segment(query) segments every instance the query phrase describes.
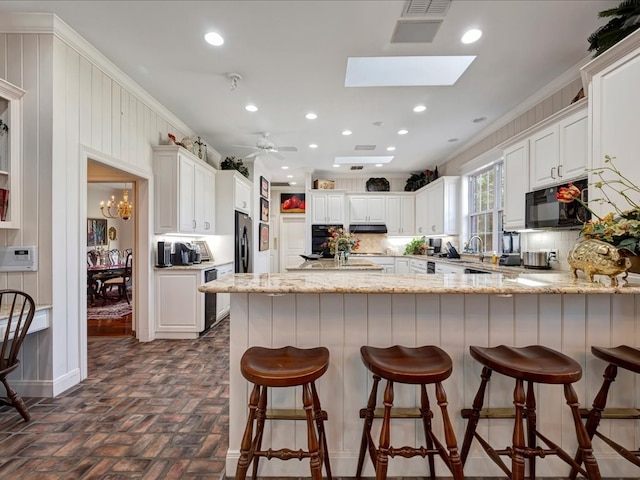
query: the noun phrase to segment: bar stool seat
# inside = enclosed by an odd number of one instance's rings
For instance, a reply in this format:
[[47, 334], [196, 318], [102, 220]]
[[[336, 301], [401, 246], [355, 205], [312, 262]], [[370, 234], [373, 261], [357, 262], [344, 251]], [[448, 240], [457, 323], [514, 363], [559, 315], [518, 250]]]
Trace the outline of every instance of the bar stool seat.
[[[462, 410], [462, 418], [469, 418], [461, 451], [462, 463], [466, 462], [473, 438], [477, 439], [492, 460], [513, 480], [525, 480], [525, 459], [529, 460], [529, 477], [535, 478], [535, 458], [556, 455], [590, 480], [600, 480], [600, 473], [595, 457], [593, 456], [591, 443], [580, 417], [578, 398], [572, 385], [582, 377], [582, 367], [568, 356], [547, 347], [536, 345], [517, 347], [502, 345], [494, 347], [471, 346], [469, 350], [472, 357], [483, 365], [480, 386], [473, 402], [473, 408]], [[566, 401], [571, 410], [580, 452], [585, 465], [585, 470], [556, 444], [540, 433], [536, 427], [536, 404], [534, 390], [534, 383], [563, 385]], [[513, 395], [514, 416], [513, 444], [502, 450], [492, 447], [476, 430], [480, 418], [491, 418], [495, 416], [493, 409], [482, 410], [486, 388], [493, 371], [515, 379], [516, 385]], [[511, 457], [511, 470], [499, 457], [505, 455]], [[525, 445], [525, 431], [523, 425], [525, 418], [527, 423], [527, 442]], [[538, 446], [537, 441], [538, 437], [546, 445], [546, 449]], [[527, 384], [526, 396], [524, 386], [525, 380]]]
[[[420, 455], [428, 458], [431, 479], [435, 479], [434, 455], [439, 455], [452, 473], [455, 480], [463, 480], [463, 472], [454, 432], [447, 411], [447, 398], [441, 383], [452, 374], [452, 361], [448, 354], [436, 346], [407, 347], [397, 345], [386, 348], [362, 346], [360, 350], [363, 363], [373, 374], [374, 381], [366, 409], [360, 410], [360, 417], [365, 419], [357, 469], [356, 478], [360, 478], [364, 464], [365, 452], [368, 451], [376, 473], [376, 480], [387, 479], [388, 457], [400, 456], [408, 458]], [[427, 448], [406, 446], [395, 448], [390, 445], [390, 418], [422, 418]], [[420, 385], [421, 397], [421, 408], [411, 415], [405, 408], [402, 414], [395, 413], [393, 407], [394, 394], [393, 389], [394, 382], [408, 384]], [[434, 435], [431, 428], [432, 413], [425, 385], [435, 384], [437, 403], [441, 407], [447, 451]], [[376, 414], [377, 386], [382, 377], [387, 381], [384, 393], [384, 415]], [[371, 436], [373, 418], [383, 417], [379, 444], [377, 447]]]
[[[614, 441], [597, 430], [602, 418], [607, 418], [619, 420], [639, 420], [640, 412], [637, 408], [619, 409], [612, 416], [608, 415], [605, 409], [610, 386], [616, 380], [618, 367], [640, 374], [640, 350], [626, 345], [621, 345], [617, 347], [609, 347], [591, 346], [592, 354], [608, 363], [603, 376], [603, 383], [593, 402], [592, 409], [587, 413], [586, 430], [590, 439], [597, 436], [628, 461], [640, 468], [640, 450], [630, 450]], [[583, 460], [583, 452], [577, 451], [575, 458], [576, 463], [581, 464]], [[570, 478], [575, 479], [578, 471], [574, 468], [571, 472]]]
[[[243, 355], [240, 362], [241, 372], [248, 381], [254, 384], [250, 397], [247, 423], [243, 436], [235, 479], [245, 479], [249, 467], [253, 461], [253, 479], [257, 478], [258, 465], [260, 457], [265, 457], [269, 460], [276, 458], [283, 460], [310, 458], [311, 477], [315, 480], [322, 480], [322, 466], [324, 462], [327, 479], [332, 479], [324, 427], [324, 422], [328, 417], [326, 412], [322, 410], [314, 382], [328, 370], [330, 357], [328, 349], [324, 347], [302, 349], [290, 346], [280, 348], [250, 347]], [[292, 450], [288, 448], [261, 450], [261, 445], [265, 420], [306, 420], [307, 428], [308, 450]], [[304, 413], [297, 413], [288, 411], [266, 409], [268, 387], [294, 387], [302, 386]], [[255, 421], [256, 432], [254, 437], [252, 429]]]

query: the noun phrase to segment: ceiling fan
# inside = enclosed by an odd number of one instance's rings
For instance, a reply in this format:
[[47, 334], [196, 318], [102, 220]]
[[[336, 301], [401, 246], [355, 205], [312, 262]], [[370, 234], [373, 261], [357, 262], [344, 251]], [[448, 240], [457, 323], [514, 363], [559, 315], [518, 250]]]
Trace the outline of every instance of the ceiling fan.
[[251, 158], [263, 154], [270, 154], [283, 161], [283, 156], [278, 154], [279, 151], [297, 152], [297, 148], [293, 146], [275, 146], [274, 143], [268, 140], [269, 133], [265, 132], [257, 141], [256, 146], [240, 145], [231, 145], [235, 147], [251, 148], [257, 151], [246, 156], [246, 158]]

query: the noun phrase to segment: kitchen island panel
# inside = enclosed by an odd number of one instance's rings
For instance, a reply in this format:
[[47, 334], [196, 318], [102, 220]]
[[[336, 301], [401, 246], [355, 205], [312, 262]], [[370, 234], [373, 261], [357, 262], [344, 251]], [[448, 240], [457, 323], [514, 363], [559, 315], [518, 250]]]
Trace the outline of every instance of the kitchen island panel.
[[[471, 405], [480, 381], [480, 365], [468, 355], [468, 345], [488, 345], [500, 342], [522, 345], [540, 343], [559, 349], [585, 366], [585, 377], [575, 385], [583, 407], [589, 407], [601, 382], [604, 365], [590, 365], [591, 332], [609, 332], [606, 337], [599, 336], [597, 343], [606, 345], [621, 338], [635, 339], [640, 328], [638, 295], [514, 295], [510, 296], [457, 294], [451, 295], [420, 294], [416, 295], [308, 294], [273, 296], [258, 294], [232, 294], [231, 339], [231, 399], [230, 440], [227, 461], [227, 476], [235, 473], [241, 435], [245, 425], [248, 390], [239, 372], [239, 357], [254, 342], [264, 345], [269, 340], [274, 348], [290, 341], [293, 334], [299, 347], [325, 345], [331, 352], [331, 366], [318, 384], [320, 398], [329, 415], [327, 430], [332, 466], [335, 476], [354, 476], [362, 425], [358, 412], [366, 403], [372, 377], [360, 360], [359, 347], [364, 344], [388, 346], [398, 343], [414, 346], [432, 344], [441, 346], [454, 360], [454, 373], [444, 384], [449, 402], [449, 411], [460, 447], [466, 424], [458, 412]], [[538, 398], [540, 430], [572, 454], [575, 448], [575, 435], [561, 386], [546, 389], [540, 386]], [[595, 440], [596, 456], [605, 477], [635, 477], [637, 469]], [[299, 421], [292, 434], [287, 422], [277, 422], [270, 437], [265, 436], [264, 446], [280, 447], [294, 440], [296, 447], [305, 448], [304, 423]], [[283, 461], [261, 462], [260, 476], [304, 476], [308, 474], [308, 462]], [[502, 476], [475, 441], [465, 468], [468, 476]], [[392, 423], [392, 444], [412, 443], [423, 440], [420, 421], [401, 420]], [[512, 420], [483, 420], [480, 428], [497, 447], [511, 443]], [[510, 407], [514, 384], [512, 379], [502, 384], [495, 373], [488, 387], [489, 405]], [[621, 375], [611, 389], [617, 404], [623, 399], [638, 405], [640, 397], [634, 376]], [[424, 476], [426, 471], [423, 458], [390, 460], [389, 476]], [[568, 471], [566, 465], [553, 456], [537, 463], [540, 476], [564, 476]], [[613, 431], [636, 449], [638, 442], [633, 423], [620, 422]], [[398, 384], [395, 397], [417, 407], [419, 395], [410, 387]], [[300, 402], [297, 391], [295, 397], [272, 398], [273, 406]], [[261, 335], [249, 332], [249, 323], [254, 326], [258, 318], [267, 325], [259, 328]], [[442, 436], [440, 416], [437, 411], [433, 420], [436, 433]], [[442, 463], [437, 461], [437, 475], [447, 475]], [[367, 459], [364, 476], [374, 476]], [[378, 420], [372, 433], [377, 440], [380, 425]], [[430, 388], [433, 410], [438, 408]]]

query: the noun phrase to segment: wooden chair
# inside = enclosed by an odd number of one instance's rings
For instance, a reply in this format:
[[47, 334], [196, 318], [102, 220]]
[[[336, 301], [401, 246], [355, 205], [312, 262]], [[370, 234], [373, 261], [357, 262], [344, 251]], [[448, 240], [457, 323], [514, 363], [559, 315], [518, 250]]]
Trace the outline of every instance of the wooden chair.
[[127, 292], [127, 288], [131, 280], [132, 274], [132, 255], [130, 252], [126, 257], [125, 266], [123, 272], [103, 281], [102, 284], [101, 290], [103, 298], [106, 300], [106, 293], [114, 286], [118, 288], [119, 298], [120, 299], [124, 296], [128, 303], [131, 303]]
[[[469, 418], [461, 452], [462, 462], [465, 463], [473, 438], [477, 440], [493, 462], [497, 464], [511, 480], [525, 480], [525, 460], [528, 460], [530, 478], [536, 478], [536, 458], [555, 455], [590, 480], [600, 480], [601, 476], [597, 462], [593, 454], [591, 442], [580, 416], [578, 398], [572, 384], [580, 380], [582, 376], [582, 368], [576, 361], [561, 353], [541, 345], [534, 345], [523, 347], [514, 347], [502, 345], [494, 347], [470, 346], [470, 355], [484, 366], [481, 375], [481, 383], [474, 399], [472, 409], [462, 409], [462, 418]], [[565, 450], [538, 431], [534, 387], [535, 383], [562, 385], [566, 402], [570, 408], [580, 452], [585, 468], [581, 468]], [[513, 394], [514, 409], [498, 408], [483, 409], [485, 391], [493, 371], [515, 379], [515, 388]], [[495, 449], [476, 430], [480, 418], [514, 418], [512, 444], [503, 449]], [[499, 456], [507, 456], [511, 458], [511, 469], [504, 463]], [[538, 438], [544, 443], [547, 449], [537, 445]], [[524, 423], [526, 419], [526, 444]], [[492, 392], [494, 397], [500, 392]], [[524, 381], [527, 385], [525, 395]]]
[[31, 417], [23, 400], [9, 385], [7, 376], [19, 366], [20, 362], [18, 356], [23, 342], [33, 319], [35, 311], [35, 304], [31, 296], [23, 292], [15, 290], [0, 290], [0, 317], [8, 319], [0, 347], [0, 380], [3, 384], [7, 393], [7, 398], [0, 398], [0, 404], [16, 408], [25, 421], [30, 421]]
[[[366, 408], [360, 410], [360, 417], [365, 419], [356, 473], [355, 477], [360, 479], [367, 450], [375, 469], [376, 480], [386, 480], [389, 461], [388, 457], [400, 456], [406, 458], [418, 456], [427, 457], [431, 479], [435, 480], [436, 476], [434, 457], [438, 454], [452, 474], [454, 480], [464, 480], [463, 469], [453, 428], [447, 410], [447, 397], [441, 383], [451, 375], [453, 367], [450, 356], [437, 346], [404, 347], [398, 345], [386, 348], [379, 348], [363, 345], [360, 350], [363, 363], [372, 372], [374, 381]], [[390, 435], [392, 419], [421, 419], [425, 436], [426, 446], [414, 447], [410, 446], [392, 447]], [[394, 394], [394, 383], [419, 385], [421, 402], [419, 409], [393, 408]], [[433, 416], [426, 389], [426, 384], [434, 384], [437, 402], [442, 415], [446, 448], [433, 433], [431, 420]], [[384, 408], [377, 412], [376, 407], [378, 384], [382, 377], [387, 381], [384, 393]], [[371, 430], [374, 418], [382, 418], [382, 425], [378, 447], [371, 436]]]
[[116, 249], [111, 249], [109, 252], [109, 258], [110, 262], [112, 265], [116, 265], [120, 263], [123, 255], [121, 254], [120, 250]]

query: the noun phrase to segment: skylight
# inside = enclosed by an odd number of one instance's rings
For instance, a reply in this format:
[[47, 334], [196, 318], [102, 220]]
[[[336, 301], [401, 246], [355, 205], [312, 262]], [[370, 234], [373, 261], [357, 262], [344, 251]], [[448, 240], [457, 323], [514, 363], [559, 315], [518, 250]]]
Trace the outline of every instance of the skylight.
[[345, 79], [345, 87], [413, 86], [442, 86], [453, 85], [472, 63], [476, 56], [402, 56], [398, 57], [349, 57], [347, 67]]

